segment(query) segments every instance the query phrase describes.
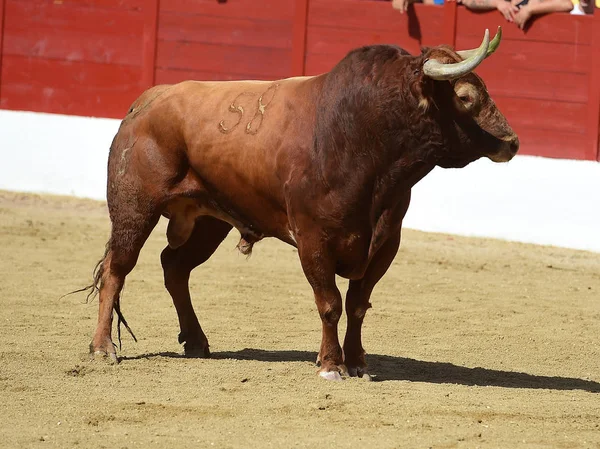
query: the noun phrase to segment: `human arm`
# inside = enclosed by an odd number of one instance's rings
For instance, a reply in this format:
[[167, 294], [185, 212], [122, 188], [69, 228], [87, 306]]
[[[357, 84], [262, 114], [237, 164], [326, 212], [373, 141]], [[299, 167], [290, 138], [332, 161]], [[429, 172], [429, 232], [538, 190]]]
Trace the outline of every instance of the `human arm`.
[[393, 0], [392, 3], [392, 7], [402, 13], [406, 12], [406, 11], [408, 7], [409, 3], [414, 3], [415, 0]]
[[515, 23], [519, 28], [523, 29], [528, 20], [533, 16], [543, 14], [555, 12], [570, 12], [573, 8], [573, 4], [571, 0], [530, 0], [530, 2], [519, 10], [515, 16]]
[[457, 0], [457, 2], [463, 4], [468, 8], [474, 10], [486, 10], [497, 9], [505, 18], [508, 22], [513, 22], [515, 15], [519, 9], [509, 1], [501, 0]]

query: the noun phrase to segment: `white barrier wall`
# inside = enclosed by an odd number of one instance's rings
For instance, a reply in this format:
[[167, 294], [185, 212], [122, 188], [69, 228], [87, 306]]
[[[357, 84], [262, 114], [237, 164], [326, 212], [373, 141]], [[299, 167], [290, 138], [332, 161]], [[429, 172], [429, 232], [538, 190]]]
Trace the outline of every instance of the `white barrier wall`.
[[111, 142], [118, 129], [120, 121], [114, 119], [92, 118], [28, 112], [0, 110], [0, 189], [31, 192], [39, 192], [69, 195], [99, 199], [105, 199], [107, 167], [107, 159]]
[[[404, 226], [416, 229], [472, 236], [480, 236], [590, 250], [600, 252], [600, 163], [584, 161], [557, 160], [523, 156], [518, 156], [506, 164], [495, 164], [487, 160], [480, 160], [462, 169], [445, 170], [438, 167], [414, 188], [411, 205]], [[33, 192], [61, 194], [100, 199], [105, 199], [107, 157], [110, 145], [119, 125], [119, 120], [78, 117], [0, 110], [0, 189]]]
[[471, 236], [480, 236], [590, 250], [600, 252], [600, 162], [552, 159], [528, 156], [518, 156], [508, 163], [496, 164], [486, 159], [477, 161], [462, 169], [446, 170], [437, 168], [413, 189], [413, 199], [405, 221], [406, 226], [426, 231], [443, 232]]

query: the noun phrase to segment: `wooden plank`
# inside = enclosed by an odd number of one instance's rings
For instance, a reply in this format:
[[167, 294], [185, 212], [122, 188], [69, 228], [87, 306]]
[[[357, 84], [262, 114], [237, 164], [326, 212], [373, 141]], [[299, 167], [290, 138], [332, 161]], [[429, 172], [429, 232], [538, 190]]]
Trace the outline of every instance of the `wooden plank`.
[[163, 11], [160, 15], [158, 36], [160, 40], [171, 41], [184, 41], [205, 43], [288, 49], [292, 48], [292, 34], [289, 21], [275, 20], [268, 21], [245, 18], [227, 18], [202, 15], [182, 15]]
[[291, 74], [297, 76], [305, 74], [305, 60], [307, 41], [307, 30], [308, 12], [309, 0], [296, 0], [295, 3], [296, 6], [293, 24], [293, 42], [291, 60], [292, 58]]
[[46, 5], [59, 5], [67, 7], [71, 7], [75, 6], [96, 9], [123, 10], [130, 10], [137, 11], [143, 9], [147, 3], [146, 0], [15, 0], [21, 3], [29, 3], [37, 6]]
[[142, 62], [142, 67], [140, 85], [145, 89], [154, 85], [157, 47], [157, 41], [159, 6], [159, 0], [147, 0], [148, 5], [144, 11], [144, 24], [143, 39]]
[[495, 31], [499, 25], [503, 27], [503, 39], [551, 42], [558, 42], [588, 45], [592, 37], [591, 16], [579, 16], [566, 13], [553, 13], [534, 20], [526, 32], [506, 22], [502, 15], [495, 11], [475, 13], [460, 5], [457, 16], [457, 37], [470, 36], [475, 36], [480, 40], [483, 36], [484, 31], [487, 27], [491, 33]]
[[283, 78], [290, 75], [291, 59], [291, 51], [271, 48], [247, 47], [220, 45], [214, 45], [191, 42], [181, 42], [159, 41], [157, 52], [157, 67], [163, 69], [180, 69], [218, 73], [246, 73], [258, 78], [270, 77]]
[[444, 16], [443, 29], [444, 43], [453, 47], [455, 47], [456, 43], [457, 11], [457, 5], [458, 5], [456, 1], [444, 1]]
[[588, 75], [564, 72], [544, 72], [500, 66], [493, 58], [489, 58], [477, 69], [477, 73], [483, 78], [491, 94], [495, 96], [497, 95], [555, 101], [571, 103], [587, 103], [589, 95]]
[[[207, 81], [220, 81], [243, 80], [254, 80], [257, 78], [251, 74], [236, 73], [228, 72], [210, 72], [186, 70], [160, 69], [157, 69], [156, 74], [156, 84], [173, 84], [188, 80]], [[278, 78], [266, 76], [261, 78], [264, 80], [274, 80]]]
[[521, 144], [519, 154], [524, 155], [533, 155], [554, 158], [577, 159], [586, 159], [585, 145], [587, 140], [585, 134], [571, 133], [553, 130], [543, 130], [527, 128], [520, 128], [516, 126], [514, 128], [519, 137]]
[[305, 60], [305, 74], [317, 74], [329, 70], [351, 50], [361, 46], [382, 43], [395, 44], [414, 54], [419, 54], [422, 46], [432, 46], [440, 44], [447, 40], [443, 33], [444, 8], [421, 5], [414, 5], [410, 12], [403, 15], [389, 9], [390, 5], [384, 2], [349, 1], [325, 2], [321, 0], [311, 0], [309, 8], [309, 23], [307, 37], [307, 54]]
[[585, 116], [587, 109], [587, 105], [583, 103], [568, 103], [543, 100], [510, 97], [499, 95], [492, 95], [492, 96], [498, 107], [512, 126], [520, 128], [532, 128], [540, 130], [552, 130], [571, 133], [586, 134], [586, 124], [581, 118]]
[[142, 42], [140, 38], [144, 28], [144, 16], [137, 11], [121, 11], [84, 8], [77, 5], [51, 4], [29, 2], [17, 0], [7, 0], [6, 9], [4, 54], [13, 55], [107, 63], [114, 63], [128, 65], [141, 65]]
[[244, 18], [256, 20], [284, 20], [291, 21], [293, 18], [295, 5], [293, 1], [270, 0], [262, 0], [258, 2], [255, 0], [229, 0], [225, 3], [219, 3], [215, 0], [168, 0], [161, 3], [161, 14], [164, 12], [172, 12], [184, 15], [190, 15], [199, 14], [207, 16], [242, 19]]
[[4, 28], [4, 24], [5, 10], [6, 0], [0, 0], [0, 105], [2, 98], [2, 78], [3, 48]]
[[415, 40], [420, 40], [420, 36], [425, 36], [433, 34], [438, 34], [440, 38], [436, 44], [443, 43], [444, 37], [442, 26], [444, 22], [444, 8], [427, 5], [417, 4], [413, 5], [412, 12], [402, 14], [392, 9], [390, 2], [377, 2], [361, 0], [310, 0], [308, 22], [309, 26], [318, 26], [326, 28], [365, 29], [381, 31], [389, 31], [411, 35]]
[[339, 59], [351, 50], [365, 45], [378, 44], [392, 44], [397, 45], [414, 54], [420, 54], [420, 46], [418, 41], [407, 36], [401, 36], [398, 32], [366, 30], [353, 30], [323, 27], [310, 26], [308, 29], [306, 49], [308, 54], [329, 55]]
[[[522, 40], [503, 39], [501, 45], [490, 60], [498, 67], [524, 68], [534, 70], [545, 71], [568, 72], [586, 74], [590, 72], [591, 46], [586, 44], [558, 43], [549, 44], [545, 42]], [[456, 49], [462, 49], [477, 48], [481, 43], [481, 37], [469, 36], [459, 36], [457, 40]]]
[[339, 54], [318, 54], [308, 53], [306, 56], [305, 75], [316, 75], [324, 73], [330, 71], [346, 54], [346, 52], [340, 51]]
[[0, 107], [9, 109], [38, 111], [56, 113], [119, 118], [124, 116], [129, 106], [142, 91], [139, 82], [139, 70], [130, 66], [111, 64], [98, 64], [86, 62], [60, 61], [5, 55], [2, 66], [3, 94]]
[[[587, 124], [589, 141], [586, 153], [586, 158], [600, 161], [600, 9], [596, 9], [593, 19], [593, 31], [591, 45], [593, 52], [590, 61], [592, 66], [589, 78], [589, 87], [590, 95]], [[599, 192], [593, 192], [594, 195]]]

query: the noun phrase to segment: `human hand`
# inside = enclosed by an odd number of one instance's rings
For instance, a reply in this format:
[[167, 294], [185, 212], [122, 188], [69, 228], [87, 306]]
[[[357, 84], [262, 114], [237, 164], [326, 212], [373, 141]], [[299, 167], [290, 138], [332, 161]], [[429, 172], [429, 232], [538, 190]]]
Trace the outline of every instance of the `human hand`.
[[408, 7], [409, 1], [410, 0], [393, 0], [392, 4], [393, 8], [397, 10], [401, 13], [407, 12], [406, 11]]
[[579, 3], [580, 8], [584, 13], [589, 14], [593, 14], [594, 12], [594, 1], [592, 0], [580, 0]]
[[504, 16], [506, 20], [510, 22], [514, 22], [516, 14], [518, 14], [519, 10], [517, 7], [510, 2], [502, 0], [500, 0], [497, 5], [498, 11]]
[[524, 29], [526, 22], [531, 18], [532, 14], [530, 7], [527, 5], [525, 5], [515, 14], [514, 19], [515, 24], [521, 29]]

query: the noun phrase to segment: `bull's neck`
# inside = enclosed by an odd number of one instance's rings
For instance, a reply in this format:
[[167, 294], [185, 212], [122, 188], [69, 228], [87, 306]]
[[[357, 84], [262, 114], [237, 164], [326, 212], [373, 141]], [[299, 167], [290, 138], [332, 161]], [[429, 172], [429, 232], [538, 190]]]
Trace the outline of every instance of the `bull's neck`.
[[365, 189], [372, 185], [374, 189], [381, 189], [382, 182], [386, 189], [397, 190], [409, 190], [435, 167], [438, 155], [444, 153], [445, 141], [433, 116], [434, 110], [421, 107], [418, 100], [407, 86], [396, 91], [353, 82], [348, 82], [354, 89], [339, 87], [339, 80], [323, 78], [322, 90], [315, 114], [315, 131], [312, 152], [312, 160], [323, 182], [330, 187], [341, 185], [344, 189], [351, 190]]
[[368, 185], [373, 185], [378, 188], [378, 184], [384, 183], [386, 187], [395, 190], [409, 190], [436, 166], [435, 154], [438, 146], [429, 142], [420, 142], [416, 139], [407, 139], [407, 141], [400, 141], [393, 145], [353, 146], [349, 145], [327, 153], [317, 155], [313, 161], [319, 168], [318, 173], [322, 181], [329, 186], [340, 185], [354, 185], [358, 188], [363, 188]]

